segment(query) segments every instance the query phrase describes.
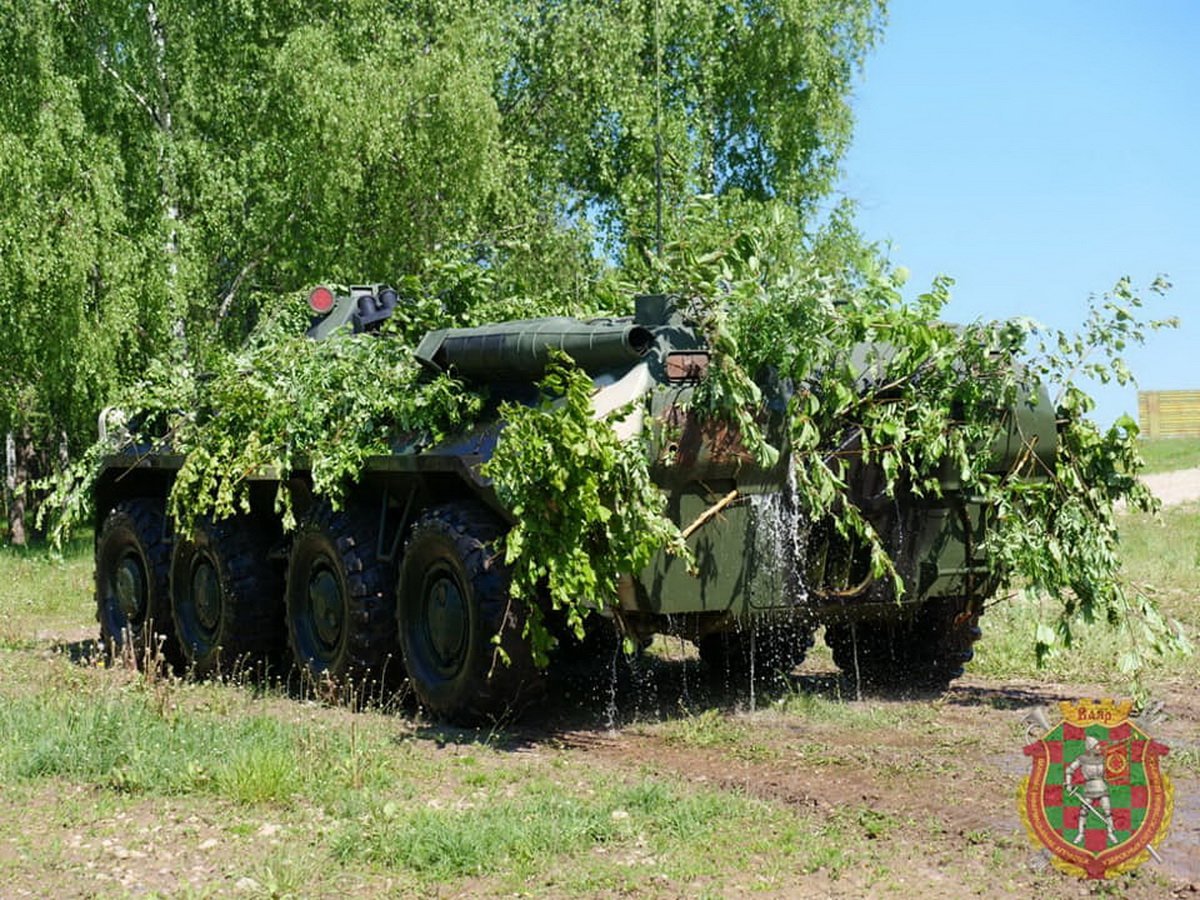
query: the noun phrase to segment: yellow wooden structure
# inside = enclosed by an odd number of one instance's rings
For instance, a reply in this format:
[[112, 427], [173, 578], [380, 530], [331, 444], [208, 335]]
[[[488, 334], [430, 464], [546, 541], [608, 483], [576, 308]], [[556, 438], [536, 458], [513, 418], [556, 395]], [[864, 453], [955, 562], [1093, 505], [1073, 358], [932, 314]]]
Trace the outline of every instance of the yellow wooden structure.
[[1138, 413], [1141, 436], [1145, 438], [1170, 437], [1200, 437], [1200, 390], [1171, 390], [1167, 391], [1138, 391]]

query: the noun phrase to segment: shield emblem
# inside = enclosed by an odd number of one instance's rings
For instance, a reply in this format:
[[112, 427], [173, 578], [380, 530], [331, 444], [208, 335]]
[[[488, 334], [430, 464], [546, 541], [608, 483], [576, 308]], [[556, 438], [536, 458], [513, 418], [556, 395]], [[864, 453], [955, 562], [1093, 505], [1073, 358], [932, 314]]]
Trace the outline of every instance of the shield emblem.
[[1032, 773], [1023, 779], [1019, 793], [1021, 818], [1032, 841], [1050, 851], [1054, 865], [1069, 873], [1088, 878], [1108, 878], [1142, 865], [1165, 836], [1173, 809], [1172, 786], [1159, 765], [1168, 748], [1145, 733], [1130, 716], [1132, 702], [1084, 701], [1060, 702], [1061, 719], [1023, 751], [1032, 761]]

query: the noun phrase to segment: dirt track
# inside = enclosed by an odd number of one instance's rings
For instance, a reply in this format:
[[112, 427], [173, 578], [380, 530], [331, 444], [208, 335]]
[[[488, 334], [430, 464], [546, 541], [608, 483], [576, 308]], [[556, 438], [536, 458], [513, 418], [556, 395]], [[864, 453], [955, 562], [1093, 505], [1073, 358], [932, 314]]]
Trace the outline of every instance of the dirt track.
[[1178, 471], [1146, 475], [1141, 478], [1162, 502], [1169, 505], [1200, 500], [1200, 467]]
[[[1000, 683], [967, 675], [942, 697], [906, 698], [876, 694], [851, 704], [856, 717], [876, 723], [868, 726], [770, 713], [771, 695], [758, 698], [768, 712], [746, 712], [747, 696], [737, 698], [744, 711], [726, 712], [744, 730], [742, 740], [701, 747], [677, 740], [669, 727], [636, 723], [605, 729], [584, 726], [556, 729], [552, 741], [594, 764], [659, 773], [793, 807], [817, 825], [868, 811], [894, 824], [866, 850], [870, 864], [835, 873], [819, 870], [798, 881], [789, 897], [857, 897], [898, 890], [909, 896], [971, 896], [991, 898], [1087, 896], [1094, 886], [1046, 866], [1021, 825], [1017, 795], [1023, 777], [1031, 772], [1023, 715], [1036, 706], [1056, 707], [1058, 701], [1112, 696], [1111, 688], [1029, 681]], [[1194, 762], [1200, 747], [1200, 702], [1189, 685], [1157, 685], [1155, 697], [1164, 702], [1169, 716], [1146, 729], [1189, 763], [1168, 765], [1175, 791], [1174, 820], [1160, 851], [1162, 862], [1149, 861], [1135, 874], [1106, 887], [1120, 897], [1144, 898], [1200, 896], [1200, 775]], [[797, 689], [827, 696], [849, 687], [828, 663], [803, 666]], [[697, 702], [697, 686], [679, 685], [681, 675], [668, 664], [660, 670], [654, 690], [661, 709], [680, 702], [684, 693]], [[640, 701], [631, 695], [623, 702], [635, 705]]]

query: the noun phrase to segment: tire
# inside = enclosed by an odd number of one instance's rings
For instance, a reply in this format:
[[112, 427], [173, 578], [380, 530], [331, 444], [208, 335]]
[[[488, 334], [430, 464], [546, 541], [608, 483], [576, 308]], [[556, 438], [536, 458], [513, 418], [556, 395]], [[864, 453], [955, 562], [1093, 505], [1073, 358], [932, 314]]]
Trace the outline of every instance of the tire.
[[864, 682], [876, 686], [897, 686], [921, 690], [944, 691], [954, 679], [964, 674], [964, 666], [974, 655], [973, 646], [982, 633], [979, 627], [979, 611], [967, 612], [968, 603], [963, 597], [929, 599], [912, 619], [886, 623], [858, 622], [853, 632], [848, 624], [840, 623], [826, 627], [826, 640], [832, 651], [834, 662], [848, 675], [858, 674]]
[[[510, 572], [493, 549], [495, 540], [504, 532], [504, 524], [482, 506], [472, 503], [453, 503], [427, 510], [415, 523], [401, 563], [397, 592], [397, 621], [405, 669], [416, 697], [434, 715], [457, 723], [471, 725], [515, 715], [541, 687], [541, 679], [535, 669], [528, 641], [523, 637], [524, 603], [510, 599]], [[501, 649], [510, 658], [507, 664], [499, 657]]]
[[315, 681], [331, 681], [338, 685], [385, 678], [396, 653], [393, 577], [390, 565], [376, 559], [376, 530], [370, 516], [355, 507], [336, 512], [324, 503], [318, 504], [299, 526], [290, 551], [285, 592], [285, 608], [288, 638], [295, 666]]
[[744, 627], [706, 635], [697, 642], [700, 658], [713, 675], [725, 679], [748, 680], [752, 675], [758, 679], [775, 680], [784, 678], [803, 661], [813, 642], [813, 625], [792, 617], [760, 617]]
[[94, 583], [101, 642], [112, 656], [131, 657], [140, 666], [157, 656], [174, 666], [180, 659], [171, 618], [168, 587], [168, 579], [171, 539], [167, 526], [164, 501], [156, 498], [135, 498], [121, 501], [106, 515], [96, 542]]
[[170, 596], [176, 635], [185, 664], [199, 677], [233, 671], [240, 665], [257, 663], [269, 658], [279, 645], [282, 628], [283, 584], [278, 568], [267, 559], [275, 534], [269, 522], [245, 516], [214, 522], [206, 518], [198, 521], [188, 536], [177, 539], [170, 569]]

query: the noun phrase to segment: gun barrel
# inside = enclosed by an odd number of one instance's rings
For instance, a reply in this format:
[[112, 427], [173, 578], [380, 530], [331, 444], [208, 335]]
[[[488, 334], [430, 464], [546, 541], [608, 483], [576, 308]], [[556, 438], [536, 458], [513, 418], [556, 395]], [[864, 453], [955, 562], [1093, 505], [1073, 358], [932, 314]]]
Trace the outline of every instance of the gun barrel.
[[570, 318], [549, 318], [513, 322], [476, 328], [442, 329], [428, 333], [417, 348], [416, 357], [423, 364], [439, 371], [451, 370], [462, 377], [496, 379], [534, 379], [541, 376], [553, 350], [565, 352], [581, 367], [592, 374], [609, 369], [624, 369], [648, 354], [655, 343], [655, 336], [648, 328], [629, 321], [600, 320], [588, 322]]

